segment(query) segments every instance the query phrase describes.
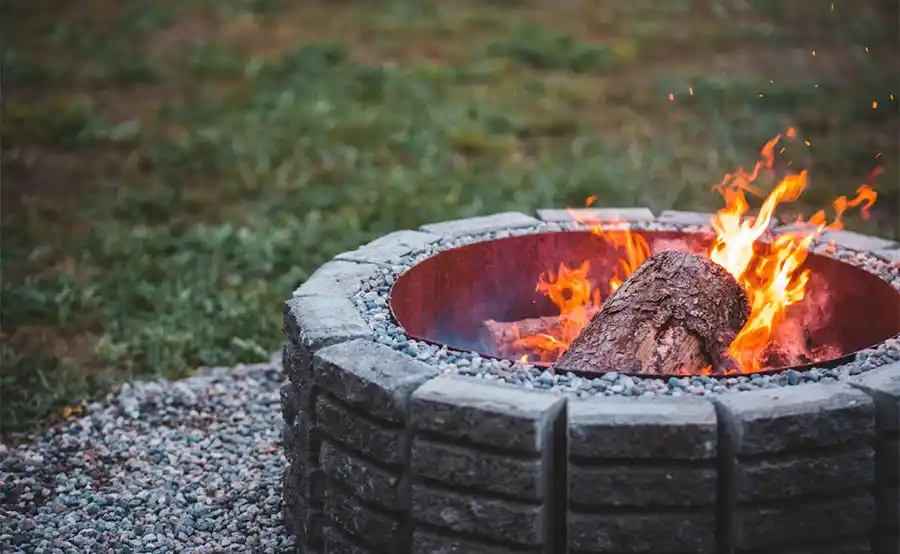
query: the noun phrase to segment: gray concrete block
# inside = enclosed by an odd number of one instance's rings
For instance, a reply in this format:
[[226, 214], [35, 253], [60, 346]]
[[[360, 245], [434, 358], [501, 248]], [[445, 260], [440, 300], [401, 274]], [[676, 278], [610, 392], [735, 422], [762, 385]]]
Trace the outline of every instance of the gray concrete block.
[[491, 543], [485, 543], [454, 536], [441, 535], [419, 529], [415, 529], [413, 533], [411, 554], [535, 554], [535, 548], [526, 547], [501, 546]]
[[497, 492], [526, 499], [541, 500], [544, 495], [544, 468], [541, 459], [536, 457], [531, 459], [486, 452], [475, 448], [468, 448], [419, 438], [415, 438], [412, 445], [411, 460], [413, 473], [452, 486]]
[[708, 400], [691, 398], [597, 397], [587, 400], [571, 401], [568, 406], [569, 418], [569, 454], [576, 459], [657, 459], [661, 460], [710, 459], [716, 457], [717, 441], [716, 409]]
[[849, 441], [869, 440], [874, 432], [874, 407], [870, 398], [863, 393], [848, 387], [825, 384], [812, 384], [801, 386], [759, 390], [721, 396], [715, 401], [723, 408], [719, 417], [724, 417], [728, 435], [738, 456], [772, 453], [840, 444]]
[[289, 381], [293, 386], [293, 391], [296, 395], [296, 401], [303, 406], [305, 406], [310, 394], [313, 380], [311, 370], [312, 357], [307, 348], [298, 346], [290, 342], [283, 346], [282, 357], [282, 364], [283, 370]]
[[897, 534], [900, 529], [900, 489], [896, 486], [888, 486], [881, 488], [876, 488], [875, 492], [876, 512], [876, 522], [882, 534]]
[[665, 210], [656, 218], [659, 223], [669, 223], [675, 225], [691, 225], [706, 226], [710, 224], [710, 221], [714, 214], [709, 213], [685, 211], [673, 210]]
[[346, 448], [389, 464], [402, 465], [405, 460], [403, 428], [392, 427], [365, 417], [358, 412], [349, 410], [333, 399], [323, 395], [319, 395], [316, 402], [316, 414], [317, 430], [323, 433], [329, 438]]
[[900, 265], [900, 248], [894, 249], [879, 250], [875, 252], [876, 255], [896, 265]]
[[324, 490], [319, 481], [313, 493], [318, 497], [312, 498], [303, 493], [311, 490], [308, 479], [309, 474], [304, 471], [301, 465], [289, 464], [283, 471], [284, 516], [286, 525], [301, 543], [320, 544], [321, 540], [321, 527], [324, 516], [320, 508]]
[[876, 423], [879, 434], [897, 434], [900, 429], [900, 362], [897, 362], [869, 371], [851, 379], [850, 384], [868, 394], [874, 400], [876, 412]]
[[388, 264], [400, 257], [421, 249], [441, 239], [440, 235], [409, 230], [401, 230], [380, 237], [354, 250], [340, 254], [334, 259], [375, 264]]
[[871, 495], [865, 493], [856, 497], [819, 501], [809, 501], [801, 503], [786, 501], [782, 506], [750, 507], [740, 511], [735, 517], [735, 547], [738, 552], [745, 550], [779, 549], [792, 545], [823, 542], [830, 538], [843, 539], [854, 535], [862, 539], [871, 530], [875, 515], [874, 501]]
[[378, 273], [379, 267], [374, 264], [354, 262], [339, 260], [332, 260], [322, 265], [299, 287], [293, 293], [294, 297], [314, 296], [350, 298], [358, 291], [362, 282], [370, 279]]
[[384, 552], [400, 552], [402, 548], [403, 535], [400, 522], [395, 518], [386, 513], [360, 503], [356, 498], [337, 487], [327, 484], [325, 494], [324, 510], [329, 527], [338, 528], [353, 536], [361, 543], [371, 546], [373, 550]]
[[715, 505], [717, 490], [717, 473], [713, 467], [684, 467], [680, 465], [669, 467], [652, 467], [630, 466], [625, 462], [621, 465], [606, 467], [584, 467], [570, 464], [568, 469], [569, 503], [583, 506], [616, 508], [627, 506], [631, 507], [710, 506]]
[[566, 399], [553, 394], [460, 378], [438, 377], [426, 383], [414, 392], [411, 399], [411, 418], [413, 426], [419, 431], [497, 448], [528, 453], [540, 453], [544, 447], [547, 430], [564, 405]]
[[283, 484], [286, 503], [291, 505], [300, 504], [308, 504], [314, 507], [320, 506], [324, 493], [324, 478], [322, 472], [316, 468], [310, 466], [306, 461], [297, 459], [289, 463], [283, 470]]
[[448, 237], [456, 237], [466, 235], [477, 234], [528, 226], [537, 225], [539, 220], [519, 212], [504, 212], [495, 214], [422, 225], [419, 229], [420, 231]]
[[342, 298], [311, 296], [292, 298], [285, 303], [284, 314], [284, 331], [293, 344], [305, 348], [307, 353], [311, 354], [323, 347], [358, 338], [366, 339], [373, 338], [374, 334], [350, 300]]
[[280, 387], [279, 393], [282, 417], [286, 426], [293, 423], [298, 412], [301, 408], [299, 397], [291, 383], [286, 383]]
[[865, 490], [872, 486], [874, 479], [874, 451], [869, 445], [846, 452], [831, 452], [818, 456], [800, 455], [796, 457], [744, 461], [736, 466], [735, 475], [737, 498], [739, 502], [749, 502], [761, 500], [786, 499], [815, 494], [841, 493], [849, 489]]
[[311, 509], [301, 503], [294, 505], [285, 505], [283, 512], [286, 528], [296, 539], [302, 549], [302, 554], [311, 554], [319, 549], [322, 543], [322, 529], [325, 519], [321, 510]]
[[894, 241], [877, 237], [873, 237], [847, 230], [836, 230], [832, 231], [825, 231], [818, 239], [822, 242], [833, 242], [840, 246], [854, 250], [871, 252], [874, 251], [895, 249], [900, 248], [900, 244]]
[[715, 526], [716, 522], [713, 510], [699, 512], [644, 514], [570, 514], [568, 524], [569, 548], [580, 553], [641, 554], [713, 554], [716, 550]]
[[317, 385], [329, 391], [343, 401], [372, 415], [395, 422], [401, 422], [406, 418], [408, 396], [423, 383], [438, 374], [438, 370], [382, 344], [364, 340], [355, 340], [320, 349], [314, 357], [313, 366]]
[[547, 222], [571, 222], [576, 221], [584, 223], [626, 221], [634, 222], [639, 221], [655, 221], [655, 216], [649, 208], [637, 207], [630, 207], [626, 208], [590, 208], [568, 209], [537, 209], [538, 218]]
[[404, 510], [409, 500], [401, 495], [402, 476], [399, 472], [389, 471], [337, 446], [326, 440], [319, 450], [319, 465], [325, 477], [359, 498], [371, 504], [379, 505], [390, 510]]
[[456, 533], [522, 545], [542, 545], [548, 532], [545, 528], [544, 508], [539, 506], [457, 492], [414, 484], [412, 494], [412, 516], [416, 521], [447, 529]]
[[[323, 529], [324, 545], [324, 554], [380, 554], [372, 549], [364, 546], [352, 539], [338, 528], [330, 524]], [[302, 551], [295, 554], [308, 554]]]
[[315, 456], [315, 451], [317, 451], [317, 446], [312, 436], [310, 423], [309, 420], [310, 414], [306, 412], [298, 412], [298, 415], [291, 424], [286, 424], [282, 430], [283, 445], [286, 458], [290, 461], [297, 459], [309, 460], [310, 456]]

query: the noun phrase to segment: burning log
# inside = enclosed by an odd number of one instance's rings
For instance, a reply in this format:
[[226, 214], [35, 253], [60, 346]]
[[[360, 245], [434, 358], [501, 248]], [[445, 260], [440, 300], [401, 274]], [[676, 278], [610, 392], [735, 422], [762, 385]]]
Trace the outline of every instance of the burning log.
[[524, 319], [514, 322], [501, 322], [493, 320], [487, 320], [482, 323], [481, 338], [483, 346], [487, 352], [497, 352], [500, 356], [508, 358], [517, 358], [527, 353], [525, 349], [515, 344], [516, 340], [523, 337], [551, 332], [555, 328], [559, 326], [559, 318], [555, 316]]
[[553, 366], [557, 371], [586, 370], [598, 372], [613, 371], [662, 374], [695, 371], [711, 366], [714, 373], [737, 369], [736, 363], [728, 354], [728, 346], [747, 321], [750, 311], [746, 292], [725, 269], [706, 258], [687, 252], [669, 250], [651, 256], [604, 302], [600, 309]]

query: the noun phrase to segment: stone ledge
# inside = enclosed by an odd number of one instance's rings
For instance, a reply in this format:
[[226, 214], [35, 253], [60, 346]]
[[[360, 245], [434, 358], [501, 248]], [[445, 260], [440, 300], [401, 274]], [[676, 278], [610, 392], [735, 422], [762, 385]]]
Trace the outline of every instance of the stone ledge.
[[819, 238], [819, 242], [834, 242], [838, 245], [849, 249], [867, 252], [875, 252], [885, 250], [900, 248], [900, 246], [897, 242], [882, 238], [869, 236], [846, 230], [836, 230], [832, 231], [825, 231]]
[[359, 290], [360, 283], [375, 276], [379, 270], [378, 266], [368, 263], [362, 263], [338, 260], [333, 260], [324, 264], [317, 270], [298, 288], [293, 293], [293, 297], [314, 296], [337, 297], [349, 299]]
[[586, 400], [577, 400], [569, 402], [569, 457], [608, 460], [656, 459], [661, 460], [703, 460], [716, 458], [717, 438], [716, 412], [712, 403], [703, 399], [685, 398], [599, 397]]
[[438, 377], [421, 386], [411, 397], [411, 421], [417, 431], [486, 446], [493, 448], [525, 453], [541, 453], [547, 445], [547, 435], [553, 419], [557, 416], [565, 403], [565, 398], [553, 394], [462, 378]]
[[862, 441], [870, 439], [874, 431], [874, 407], [870, 398], [863, 393], [848, 387], [825, 384], [807, 384], [799, 386], [751, 391], [718, 397], [715, 402], [720, 406], [720, 418], [725, 418], [724, 423], [737, 456], [773, 454], [799, 449], [825, 447], [845, 443], [849, 440]]
[[295, 297], [284, 304], [284, 331], [292, 343], [306, 349], [308, 356], [323, 347], [358, 338], [374, 338], [373, 332], [349, 299], [313, 296]]
[[440, 240], [441, 236], [435, 234], [409, 230], [401, 230], [380, 237], [354, 250], [342, 253], [336, 256], [335, 260], [342, 260], [374, 264], [387, 264], [398, 258], [425, 247], [430, 244]]
[[407, 398], [419, 385], [438, 375], [438, 370], [382, 344], [366, 340], [353, 340], [318, 350], [313, 359], [313, 370], [316, 375], [316, 384], [352, 406], [375, 416], [397, 423], [404, 421], [407, 409]]
[[665, 210], [656, 218], [657, 222], [679, 225], [691, 225], [708, 226], [714, 214], [710, 213], [673, 210]]
[[460, 236], [490, 232], [530, 226], [540, 224], [539, 220], [519, 212], [504, 212], [491, 215], [474, 217], [465, 219], [450, 220], [437, 223], [422, 225], [418, 230], [425, 232], [452, 238]]
[[872, 253], [877, 256], [883, 258], [889, 262], [895, 265], [900, 265], [900, 249], [889, 249], [887, 250], [879, 250]]
[[623, 221], [633, 222], [642, 221], [655, 221], [655, 216], [649, 208], [590, 208], [568, 209], [537, 209], [538, 218], [546, 222], [560, 222], [605, 223]]

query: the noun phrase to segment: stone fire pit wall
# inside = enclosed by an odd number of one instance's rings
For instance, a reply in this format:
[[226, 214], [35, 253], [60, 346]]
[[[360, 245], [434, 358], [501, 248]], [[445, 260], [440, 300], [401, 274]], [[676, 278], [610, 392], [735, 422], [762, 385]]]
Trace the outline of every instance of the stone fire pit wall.
[[[534, 553], [685, 554], [720, 553], [813, 554], [898, 553], [898, 406], [900, 402], [900, 363], [881, 367], [838, 384], [808, 384], [703, 397], [573, 397], [470, 378], [440, 375], [438, 369], [378, 342], [350, 299], [356, 285], [382, 262], [442, 229], [439, 225], [423, 232], [400, 231], [326, 265], [286, 303], [284, 365], [289, 381], [282, 390], [287, 466], [284, 473], [285, 519], [304, 552], [367, 554], [489, 554]], [[452, 222], [448, 232], [459, 234], [466, 222]], [[469, 224], [484, 227], [484, 217]]]

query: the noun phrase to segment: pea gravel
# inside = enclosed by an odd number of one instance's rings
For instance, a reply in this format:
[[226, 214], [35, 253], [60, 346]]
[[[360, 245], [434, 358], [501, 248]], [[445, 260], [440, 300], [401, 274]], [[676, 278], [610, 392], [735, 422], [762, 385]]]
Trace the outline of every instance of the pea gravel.
[[[709, 395], [818, 382], [835, 383], [874, 368], [900, 360], [900, 334], [869, 350], [860, 352], [852, 362], [833, 368], [816, 368], [801, 372], [790, 370], [776, 374], [739, 376], [723, 378], [699, 376], [663, 379], [644, 378], [612, 372], [593, 379], [579, 377], [571, 373], [559, 374], [532, 365], [481, 357], [470, 352], [460, 352], [410, 339], [391, 317], [387, 299], [391, 287], [398, 276], [416, 264], [444, 250], [477, 242], [513, 236], [588, 228], [576, 223], [542, 223], [534, 226], [452, 238], [436, 242], [423, 249], [392, 260], [382, 268], [378, 277], [361, 283], [353, 298], [354, 303], [376, 334], [376, 340], [438, 368], [441, 372], [520, 386], [531, 389], [542, 389], [585, 397], [598, 395], [651, 396]], [[874, 256], [839, 247], [833, 250], [817, 243], [813, 249], [874, 273], [900, 291], [900, 268]], [[675, 230], [687, 232], [699, 231], [701, 227], [645, 222], [632, 222], [631, 228], [639, 230]]]
[[197, 376], [176, 382], [140, 382], [126, 387], [89, 406], [82, 416], [65, 421], [30, 443], [0, 454], [0, 551], [7, 553], [117, 553], [295, 553], [293, 538], [287, 535], [282, 518], [281, 471], [284, 461], [280, 446], [282, 424], [278, 391], [283, 379], [279, 362], [206, 370]]

